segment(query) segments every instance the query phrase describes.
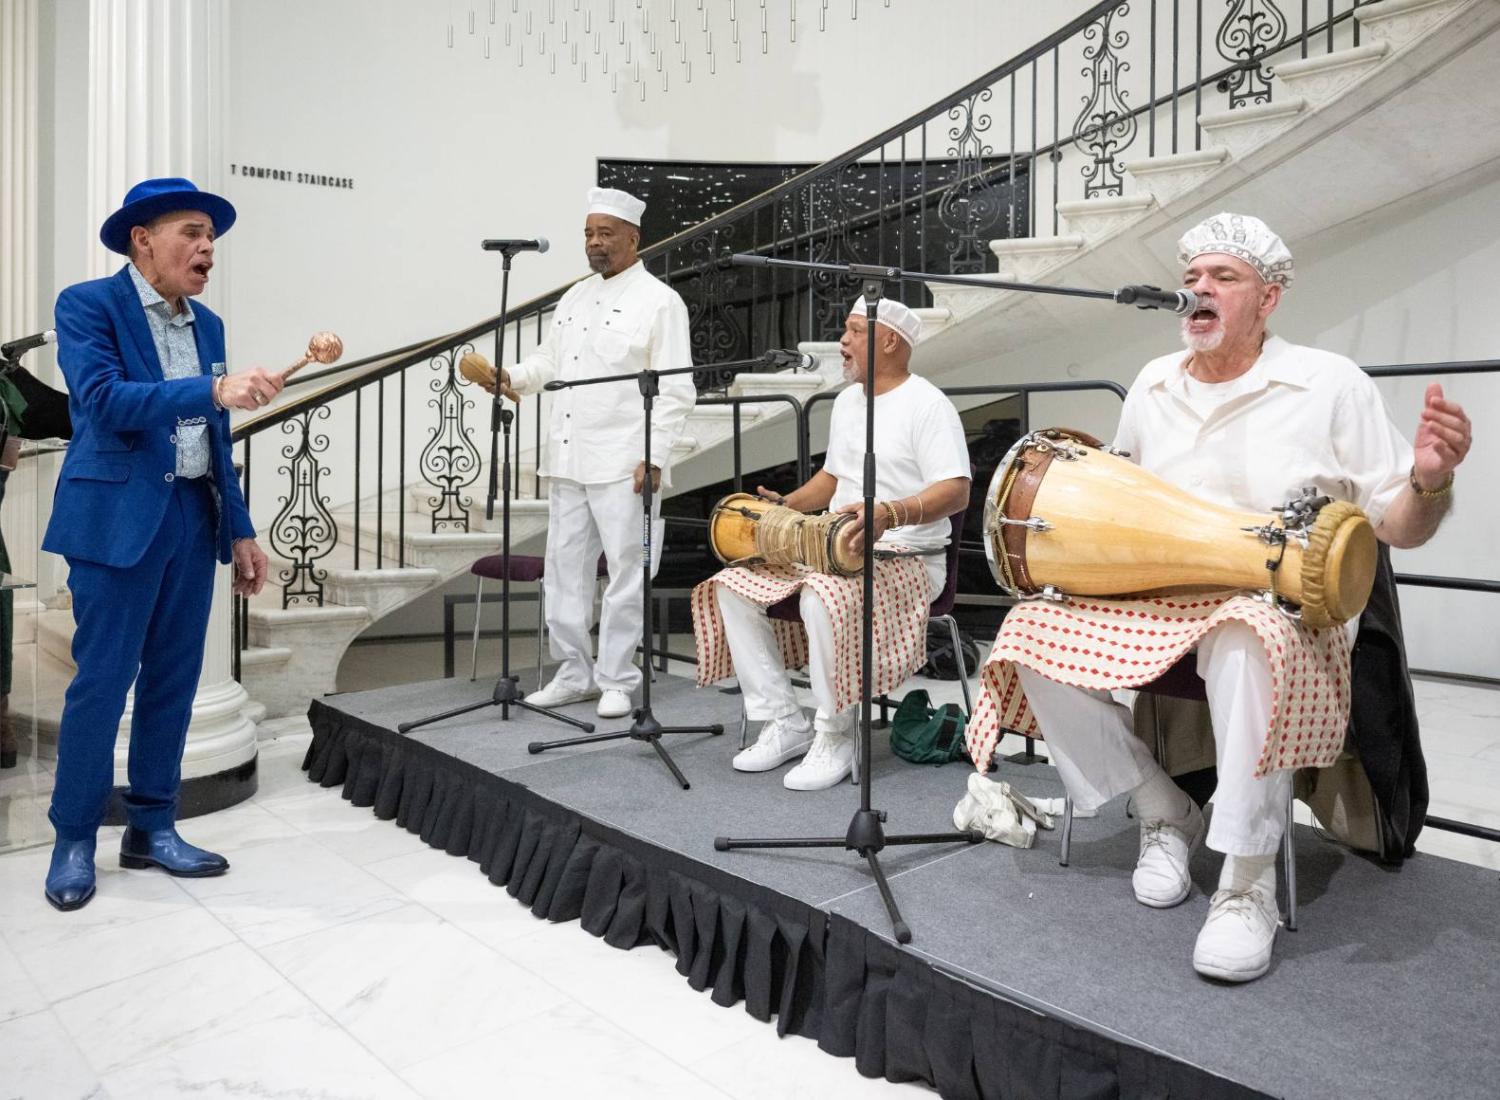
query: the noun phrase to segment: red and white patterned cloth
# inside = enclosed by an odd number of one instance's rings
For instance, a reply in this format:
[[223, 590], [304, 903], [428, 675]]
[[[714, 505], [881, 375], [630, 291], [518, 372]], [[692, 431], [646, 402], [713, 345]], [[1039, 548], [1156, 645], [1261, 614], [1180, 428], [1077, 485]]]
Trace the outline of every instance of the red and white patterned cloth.
[[1222, 593], [1122, 601], [1076, 597], [1065, 603], [1026, 601], [1008, 612], [982, 674], [983, 690], [966, 734], [970, 757], [981, 770], [986, 769], [1003, 727], [1024, 734], [1040, 735], [1014, 667], [1016, 662], [1059, 683], [1094, 689], [1136, 688], [1152, 682], [1194, 647], [1212, 628], [1231, 620], [1247, 623], [1264, 643], [1270, 666], [1272, 689], [1271, 721], [1255, 773], [1258, 778], [1279, 769], [1329, 766], [1341, 752], [1350, 715], [1350, 648], [1345, 629], [1307, 630], [1262, 601], [1242, 595]]
[[[830, 614], [837, 657], [832, 684], [838, 709], [844, 710], [861, 700], [861, 641], [863, 578], [823, 574], [801, 566], [760, 565], [727, 567], [694, 588], [691, 599], [700, 687], [734, 675], [734, 667], [714, 589], [719, 584], [765, 609], [793, 595], [805, 585], [816, 593]], [[872, 652], [874, 695], [892, 691], [911, 676], [926, 658], [926, 618], [929, 610], [927, 571], [920, 556], [878, 560], [875, 567]], [[801, 623], [771, 619], [785, 668], [804, 668], [808, 658], [807, 635]]]

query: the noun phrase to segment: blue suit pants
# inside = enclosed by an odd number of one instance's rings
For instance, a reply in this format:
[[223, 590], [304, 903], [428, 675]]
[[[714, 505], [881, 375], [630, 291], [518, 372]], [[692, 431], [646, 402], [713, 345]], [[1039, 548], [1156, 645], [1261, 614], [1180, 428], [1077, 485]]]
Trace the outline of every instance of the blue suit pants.
[[104, 818], [112, 788], [114, 748], [127, 695], [134, 682], [135, 695], [129, 747], [126, 809], [132, 826], [151, 832], [175, 823], [183, 748], [201, 668], [216, 567], [216, 509], [205, 479], [178, 479], [158, 532], [140, 561], [129, 568], [117, 568], [68, 557], [76, 627], [71, 650], [78, 670], [67, 691], [58, 742], [58, 768], [49, 817], [61, 840], [92, 838]]

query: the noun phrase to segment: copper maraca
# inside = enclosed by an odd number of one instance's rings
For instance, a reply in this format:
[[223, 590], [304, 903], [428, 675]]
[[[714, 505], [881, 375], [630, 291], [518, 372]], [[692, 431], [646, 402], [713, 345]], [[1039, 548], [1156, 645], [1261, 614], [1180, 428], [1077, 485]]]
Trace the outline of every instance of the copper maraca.
[[334, 332], [325, 331], [314, 334], [309, 341], [307, 351], [301, 358], [281, 373], [283, 383], [309, 363], [314, 361], [326, 365], [334, 362], [342, 356], [344, 348], [341, 339]]

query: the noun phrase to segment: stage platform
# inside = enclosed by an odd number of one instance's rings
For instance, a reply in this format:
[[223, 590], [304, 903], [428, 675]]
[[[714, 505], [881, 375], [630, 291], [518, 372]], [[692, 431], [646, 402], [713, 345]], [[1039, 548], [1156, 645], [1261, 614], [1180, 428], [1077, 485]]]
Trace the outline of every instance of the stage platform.
[[[724, 736], [682, 735], [665, 740], [693, 787], [681, 791], [648, 745], [629, 741], [529, 755], [532, 740], [570, 736], [568, 727], [518, 711], [504, 724], [496, 707], [401, 735], [396, 724], [487, 697], [491, 685], [448, 680], [324, 698], [312, 704], [308, 776], [453, 855], [465, 855], [542, 919], [570, 921], [624, 949], [653, 942], [675, 954], [678, 972], [720, 1006], [737, 1006], [854, 1061], [864, 1075], [929, 1082], [945, 1097], [1493, 1097], [1500, 1074], [1500, 880], [1494, 872], [1424, 854], [1390, 871], [1301, 829], [1298, 837], [1299, 931], [1280, 933], [1273, 969], [1258, 982], [1233, 987], [1198, 978], [1190, 953], [1216, 880], [1217, 856], [1199, 853], [1190, 900], [1167, 912], [1142, 908], [1129, 892], [1137, 832], [1120, 802], [1075, 825], [1070, 867], [1058, 866], [1059, 833], [1045, 832], [1030, 851], [990, 843], [888, 848], [882, 860], [915, 939], [898, 947], [864, 861], [841, 850], [715, 851], [714, 836], [843, 835], [859, 797], [851, 784], [816, 793], [789, 793], [776, 772], [746, 776], [729, 767], [738, 745], [738, 698], [663, 676], [652, 694], [662, 724], [724, 723]], [[890, 834], [950, 831], [952, 807], [963, 794], [968, 766], [917, 767], [894, 758], [876, 731], [874, 806], [888, 811]], [[1006, 765], [1000, 774], [1031, 795], [1054, 796], [1062, 789], [1050, 767]], [[630, 725], [599, 720], [601, 731]]]

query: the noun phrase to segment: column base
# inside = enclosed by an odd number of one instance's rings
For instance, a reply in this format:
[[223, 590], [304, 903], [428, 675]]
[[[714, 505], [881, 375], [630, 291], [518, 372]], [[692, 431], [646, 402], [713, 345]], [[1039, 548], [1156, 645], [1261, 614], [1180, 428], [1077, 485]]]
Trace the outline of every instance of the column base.
[[[184, 779], [181, 783], [177, 815], [178, 821], [228, 808], [252, 797], [258, 788], [258, 753], [242, 763], [219, 772]], [[115, 787], [112, 791], [104, 825], [126, 825], [127, 821], [123, 799], [125, 787]]]

